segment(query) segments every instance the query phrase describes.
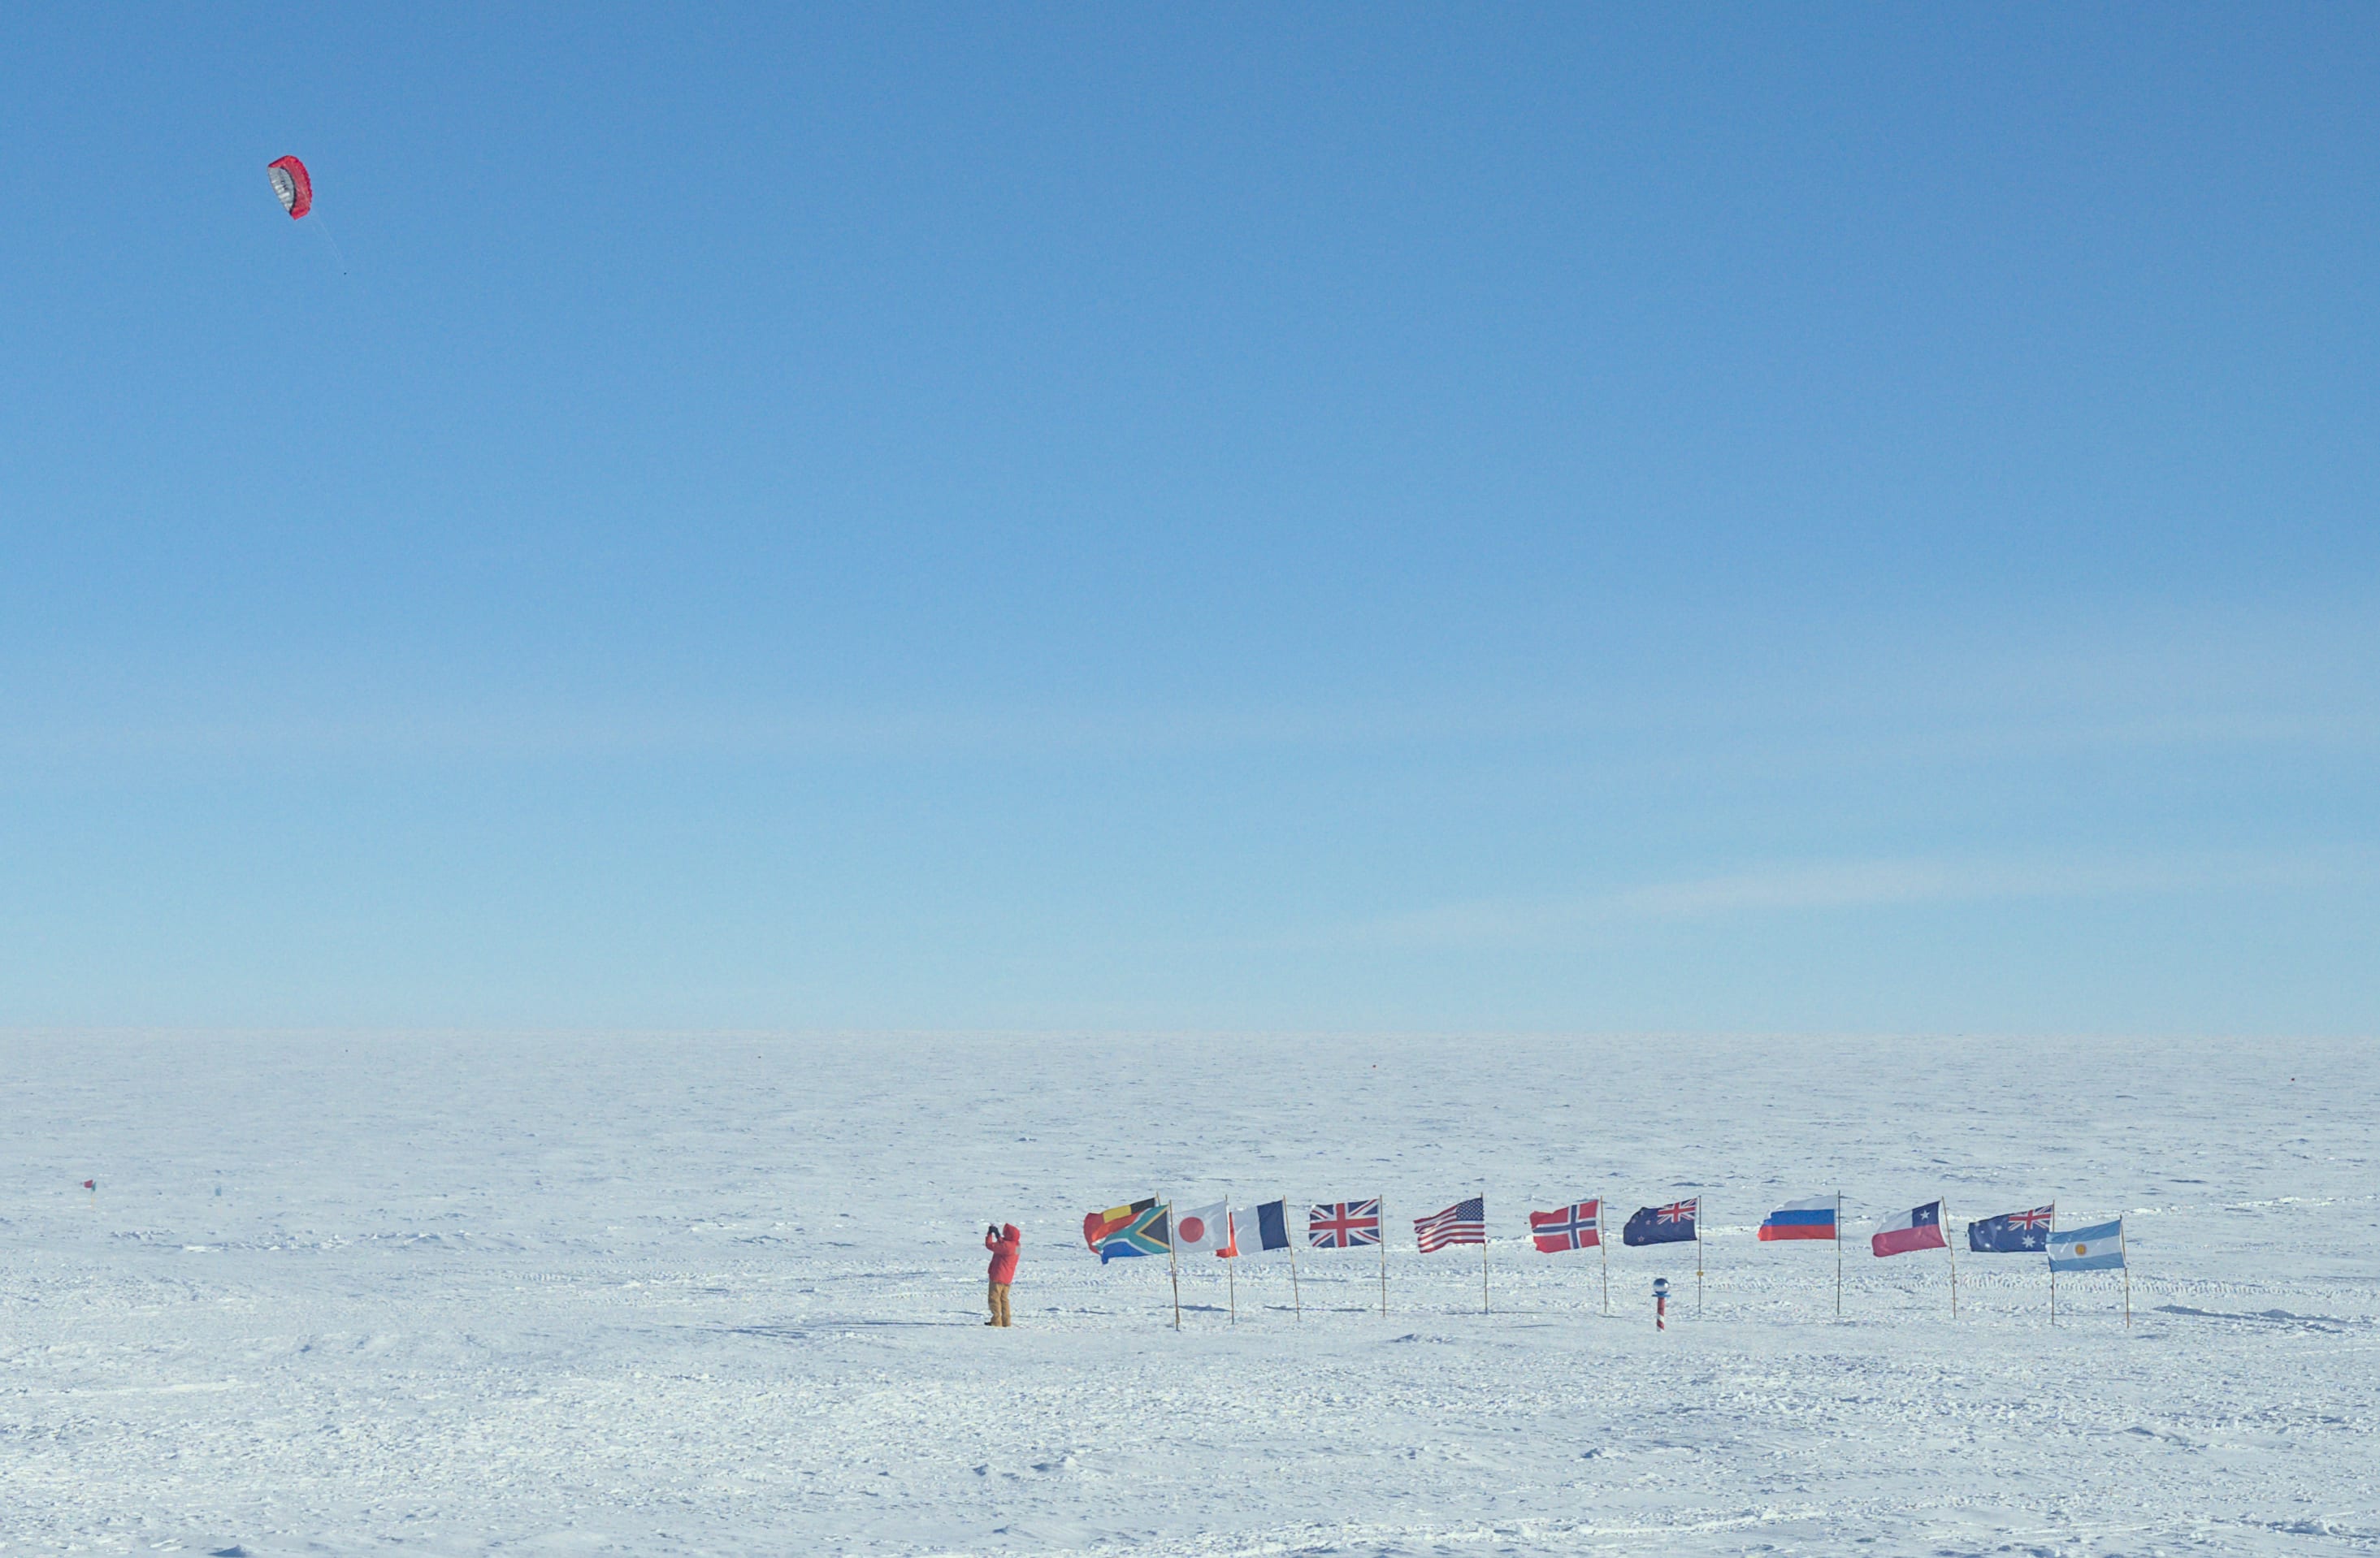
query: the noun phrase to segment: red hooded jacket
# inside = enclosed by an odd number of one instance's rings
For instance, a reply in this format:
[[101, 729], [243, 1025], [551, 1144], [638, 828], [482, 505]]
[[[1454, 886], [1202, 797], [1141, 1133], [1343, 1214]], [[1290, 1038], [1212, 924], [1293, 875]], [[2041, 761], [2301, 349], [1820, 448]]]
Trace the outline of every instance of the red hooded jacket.
[[987, 1231], [984, 1241], [985, 1248], [993, 1252], [989, 1270], [989, 1281], [997, 1285], [1013, 1283], [1018, 1264], [1022, 1233], [1013, 1223], [1003, 1226], [998, 1238]]

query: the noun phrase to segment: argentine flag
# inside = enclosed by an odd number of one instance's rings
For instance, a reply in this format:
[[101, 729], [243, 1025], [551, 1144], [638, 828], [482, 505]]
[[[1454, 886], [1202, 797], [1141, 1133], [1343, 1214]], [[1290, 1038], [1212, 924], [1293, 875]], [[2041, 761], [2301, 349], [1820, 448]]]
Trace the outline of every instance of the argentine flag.
[[2119, 1269], [2125, 1265], [2121, 1218], [2089, 1227], [2051, 1233], [2048, 1243], [2049, 1266], [2053, 1272], [2082, 1272]]

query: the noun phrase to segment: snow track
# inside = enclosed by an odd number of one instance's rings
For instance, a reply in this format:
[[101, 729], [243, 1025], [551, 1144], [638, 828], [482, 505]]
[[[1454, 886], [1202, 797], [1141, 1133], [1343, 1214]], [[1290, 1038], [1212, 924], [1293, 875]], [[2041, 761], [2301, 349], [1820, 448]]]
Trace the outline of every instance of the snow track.
[[[1254, 1554], [1837, 1552], [2014, 1553], [2380, 1552], [2380, 1185], [2374, 1177], [2374, 1064], [2362, 1046], [1499, 1042], [1014, 1039], [246, 1038], [28, 1035], [8, 1039], [0, 1349], [0, 1546], [10, 1552], [482, 1554], [1050, 1553]], [[1243, 1263], [1234, 1326], [1219, 1269], [1184, 1269], [1185, 1331], [1175, 1335], [1163, 1262], [1096, 1264], [1075, 1233], [1083, 1211], [1151, 1190], [1208, 1199], [1385, 1195], [1395, 1236], [1385, 1321], [1369, 1251], [1306, 1256], [1301, 1321], [1280, 1258]], [[2132, 1218], [2134, 1328], [2123, 1330], [2112, 1277], [2061, 1282], [2056, 1329], [2037, 1261], [1962, 1255], [1957, 1322], [1939, 1255], [1871, 1259], [1868, 1223], [1939, 1193], [1957, 1221], [2057, 1197], [2062, 1215]], [[1526, 1208], [1607, 1192], [1617, 1209], [1702, 1192], [1715, 1228], [1696, 1320], [1691, 1249], [1612, 1252], [1613, 1318], [1599, 1310], [1595, 1256], [1538, 1256], [1520, 1236]], [[1833, 1251], [1751, 1238], [1771, 1204], [1840, 1188], [1851, 1201], [1846, 1323], [1832, 1322]], [[1480, 1314], [1476, 1250], [1415, 1254], [1409, 1222], [1486, 1184], [1494, 1312]], [[1001, 1216], [1027, 1230], [1014, 1331], [980, 1326], [981, 1224]], [[2106, 1086], [2123, 1095], [2096, 1136], [2069, 1134], [2058, 1101]], [[1673, 1330], [1651, 1331], [1645, 1289], [1659, 1273], [1685, 1295]]]

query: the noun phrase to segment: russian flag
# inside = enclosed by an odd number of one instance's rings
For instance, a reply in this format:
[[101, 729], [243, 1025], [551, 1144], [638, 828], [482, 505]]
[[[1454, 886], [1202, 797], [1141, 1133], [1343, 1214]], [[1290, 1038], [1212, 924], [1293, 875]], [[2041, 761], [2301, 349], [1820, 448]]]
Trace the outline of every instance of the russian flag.
[[1941, 1226], [1941, 1202], [1937, 1202], [1916, 1207], [1888, 1223], [1879, 1226], [1871, 1238], [1875, 1256], [1885, 1257], [1928, 1249], [1948, 1248]]
[[1824, 1197], [1790, 1203], [1769, 1214], [1758, 1227], [1757, 1238], [1762, 1241], [1805, 1239], [1834, 1240], [1837, 1237], [1837, 1202], [1835, 1197]]

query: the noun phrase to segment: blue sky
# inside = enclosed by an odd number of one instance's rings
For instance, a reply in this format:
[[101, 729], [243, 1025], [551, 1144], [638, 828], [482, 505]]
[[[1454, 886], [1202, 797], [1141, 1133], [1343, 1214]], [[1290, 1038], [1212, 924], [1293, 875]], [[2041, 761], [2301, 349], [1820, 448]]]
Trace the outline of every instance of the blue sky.
[[[1171, 15], [1032, 7], [726, 11], [64, 9], [0, 17], [0, 1024], [2371, 1032], [2380, 1012], [2380, 12], [2344, 6], [2029, 11], [1204, 7]], [[314, 171], [318, 215], [284, 218], [262, 168], [294, 151]]]

